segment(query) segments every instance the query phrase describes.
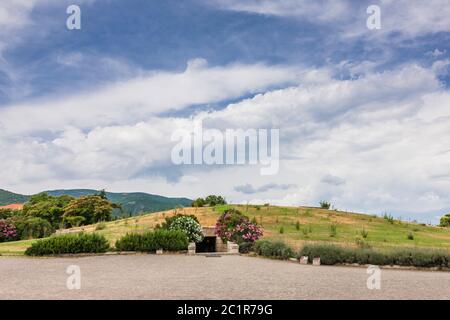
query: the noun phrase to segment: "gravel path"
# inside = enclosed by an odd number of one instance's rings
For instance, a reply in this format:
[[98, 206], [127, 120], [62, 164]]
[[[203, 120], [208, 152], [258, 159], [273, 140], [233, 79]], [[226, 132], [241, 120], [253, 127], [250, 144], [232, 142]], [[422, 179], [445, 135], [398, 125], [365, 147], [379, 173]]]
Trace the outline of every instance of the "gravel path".
[[[257, 258], [237, 256], [210, 257], [179, 255], [131, 255], [129, 256], [105, 256], [74, 258], [22, 258], [0, 257], [0, 299], [450, 299], [450, 272], [440, 272], [397, 270], [381, 270], [381, 290], [368, 290], [366, 283], [368, 276], [365, 268], [352, 267], [306, 266], [294, 263]], [[69, 290], [66, 286], [68, 275], [66, 271], [69, 265], [78, 265], [81, 271], [81, 290]]]

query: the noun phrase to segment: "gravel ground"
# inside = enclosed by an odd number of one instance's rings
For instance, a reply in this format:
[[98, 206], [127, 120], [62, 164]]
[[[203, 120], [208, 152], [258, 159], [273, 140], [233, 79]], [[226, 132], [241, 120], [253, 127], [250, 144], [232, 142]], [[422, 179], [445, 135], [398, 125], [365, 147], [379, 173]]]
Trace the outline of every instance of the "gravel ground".
[[[438, 272], [383, 269], [381, 273], [381, 290], [368, 290], [366, 283], [368, 276], [366, 268], [300, 265], [295, 263], [258, 258], [238, 256], [211, 257], [179, 255], [131, 255], [129, 256], [96, 256], [76, 258], [22, 258], [0, 257], [0, 299], [450, 299], [450, 272]], [[66, 271], [69, 265], [78, 265], [81, 271], [81, 288], [77, 290], [67, 290], [66, 281], [69, 276]]]

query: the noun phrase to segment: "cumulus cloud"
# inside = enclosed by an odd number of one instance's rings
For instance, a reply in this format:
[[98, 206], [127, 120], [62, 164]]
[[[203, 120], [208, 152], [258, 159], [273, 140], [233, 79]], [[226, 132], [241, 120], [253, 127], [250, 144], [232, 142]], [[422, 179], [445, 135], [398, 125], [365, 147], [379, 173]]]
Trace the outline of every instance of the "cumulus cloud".
[[193, 64], [182, 73], [158, 72], [110, 85], [90, 93], [81, 94], [48, 101], [42, 101], [10, 106], [0, 109], [0, 132], [11, 134], [25, 134], [35, 131], [43, 131], [56, 132], [63, 129], [67, 126], [74, 126], [85, 129], [97, 126], [103, 126], [120, 123], [134, 123], [149, 116], [172, 110], [180, 110], [192, 105], [201, 104], [215, 103], [228, 99], [234, 99], [244, 95], [266, 90], [272, 86], [285, 85], [296, 81], [297, 75], [297, 69], [280, 66], [267, 66], [263, 64], [245, 65], [238, 64], [216, 67], [208, 67]]
[[[228, 105], [225, 109], [195, 114], [188, 118], [159, 115], [151, 112], [143, 119], [130, 118], [122, 111], [123, 119], [118, 117], [111, 121], [87, 117], [88, 127], [81, 118], [75, 121], [71, 114], [56, 114], [64, 123], [52, 122], [58, 130], [42, 135], [48, 129], [45, 117], [34, 114], [38, 122], [26, 122], [28, 114], [19, 108], [6, 111], [17, 111], [15, 123], [0, 122], [11, 129], [2, 131], [0, 148], [10, 152], [0, 154], [2, 182], [6, 185], [52, 182], [56, 181], [60, 184], [97, 184], [119, 188], [119, 183], [137, 191], [148, 183], [159, 190], [166, 190], [194, 197], [208, 190], [226, 195], [233, 202], [250, 201], [289, 205], [316, 204], [324, 198], [339, 208], [378, 213], [388, 209], [416, 212], [436, 210], [450, 206], [450, 198], [446, 195], [450, 185], [448, 169], [450, 134], [448, 125], [450, 94], [441, 84], [432, 68], [425, 68], [412, 64], [381, 73], [372, 73], [353, 80], [338, 80], [329, 72], [305, 73], [305, 81], [299, 85], [271, 91]], [[189, 129], [201, 117], [205, 127], [223, 130], [230, 128], [279, 128], [281, 136], [280, 158], [280, 170], [273, 183], [267, 183], [259, 174], [258, 168], [245, 166], [207, 167], [198, 166], [176, 167], [170, 162], [171, 132], [181, 128]], [[195, 63], [192, 70], [183, 73], [207, 72], [204, 65]], [[180, 107], [194, 102], [184, 95], [184, 101], [178, 103]], [[265, 197], [248, 197], [263, 192]], [[205, 81], [194, 82], [199, 86], [207, 85]], [[28, 129], [24, 123], [32, 123], [32, 130]], [[214, 93], [208, 98], [215, 99], [219, 93]], [[229, 87], [228, 92], [242, 92]], [[76, 113], [79, 109], [74, 108], [71, 112]], [[126, 109], [132, 115], [133, 109]], [[44, 104], [43, 111], [48, 112]]]

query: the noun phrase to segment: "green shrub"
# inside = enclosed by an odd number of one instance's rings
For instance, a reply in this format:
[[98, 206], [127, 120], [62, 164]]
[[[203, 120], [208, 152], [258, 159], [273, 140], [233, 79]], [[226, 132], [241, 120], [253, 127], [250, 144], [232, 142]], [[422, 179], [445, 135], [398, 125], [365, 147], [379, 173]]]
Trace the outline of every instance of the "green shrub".
[[279, 230], [279, 233], [282, 234], [284, 233], [284, 226], [281, 226]]
[[221, 196], [214, 195], [210, 195], [205, 198], [206, 199], [201, 198], [197, 198], [197, 199], [193, 201], [192, 206], [194, 207], [198, 207], [209, 206], [213, 207], [217, 205], [223, 205], [227, 204], [225, 199]]
[[389, 223], [393, 224], [394, 222], [394, 218], [393, 216], [386, 213], [383, 215], [383, 218], [389, 222]]
[[443, 227], [450, 227], [450, 214], [445, 214], [447, 215], [442, 216], [440, 220], [440, 226]]
[[101, 253], [106, 252], [109, 248], [109, 243], [103, 236], [96, 234], [87, 234], [82, 233], [78, 234], [69, 234], [49, 237], [35, 242], [25, 251], [25, 254], [31, 256], [38, 256], [71, 253], [69, 254], [84, 253]]
[[367, 231], [363, 228], [360, 232], [361, 235], [365, 240], [368, 236], [368, 231]]
[[325, 201], [320, 201], [319, 203], [321, 208], [324, 209], [330, 209], [331, 205], [329, 202]]
[[363, 238], [359, 236], [358, 235], [355, 239], [355, 244], [360, 248], [369, 248], [371, 247], [369, 243]]
[[75, 227], [77, 227], [84, 224], [86, 220], [86, 218], [82, 216], [66, 216], [68, 217], [64, 217], [63, 222], [64, 226], [68, 228]]
[[106, 223], [102, 222], [101, 222], [97, 224], [95, 228], [95, 231], [98, 231], [106, 229], [107, 227]]
[[50, 236], [54, 231], [53, 227], [47, 220], [37, 217], [32, 217], [34, 218], [29, 218], [17, 224], [21, 239], [27, 239], [42, 238]]
[[450, 252], [437, 250], [409, 249], [399, 249], [392, 251], [383, 252], [365, 248], [347, 248], [331, 245], [306, 245], [299, 252], [298, 256], [308, 256], [310, 260], [316, 257], [321, 257], [321, 263], [325, 265], [330, 265], [346, 263], [368, 264], [377, 265], [393, 265], [423, 267], [450, 267]]
[[308, 233], [309, 233], [307, 228], [306, 227], [302, 229], [302, 234], [303, 232], [304, 237], [308, 237]]
[[310, 261], [317, 257], [321, 257], [321, 264], [327, 265], [331, 265], [338, 264], [346, 262], [345, 261], [344, 249], [340, 247], [328, 245], [306, 245], [300, 250], [299, 256], [308, 256]]
[[271, 258], [285, 260], [289, 258], [294, 256], [294, 251], [287, 245], [284, 242], [280, 241], [259, 240], [255, 242], [253, 248], [255, 252], [259, 255]]
[[300, 229], [300, 223], [298, 220], [295, 225], [296, 230], [299, 231]]
[[7, 219], [12, 217], [16, 215], [17, 215], [17, 211], [10, 209], [0, 209], [0, 220]]
[[177, 230], [169, 230], [160, 229], [142, 234], [134, 234], [136, 233], [127, 234], [115, 242], [115, 246], [118, 251], [131, 251], [150, 252], [154, 252], [159, 249], [162, 249], [166, 251], [179, 251], [187, 249], [189, 242], [187, 235], [183, 231]]
[[408, 232], [407, 239], [410, 240], [414, 240], [414, 235], [411, 231], [409, 234]]
[[331, 226], [330, 224], [330, 237], [336, 237], [337, 233], [337, 226], [336, 224], [332, 224]]
[[250, 253], [248, 252], [253, 251], [254, 243], [252, 242], [242, 242], [238, 244], [239, 246], [239, 252], [242, 253]]

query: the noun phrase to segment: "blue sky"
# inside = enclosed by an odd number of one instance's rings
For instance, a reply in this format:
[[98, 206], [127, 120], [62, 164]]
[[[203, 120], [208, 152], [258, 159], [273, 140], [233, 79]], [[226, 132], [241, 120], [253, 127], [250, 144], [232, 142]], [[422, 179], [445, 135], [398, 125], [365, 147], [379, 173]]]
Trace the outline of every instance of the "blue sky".
[[[426, 54], [437, 49], [448, 51], [450, 41], [448, 33], [441, 33], [404, 39], [400, 36], [390, 35], [384, 44], [364, 36], [349, 40], [341, 38], [342, 31], [333, 23], [317, 23], [306, 19], [224, 10], [199, 0], [181, 1], [155, 1], [135, 0], [130, 3], [123, 1], [101, 1], [85, 2], [81, 1], [37, 2], [29, 17], [31, 25], [20, 35], [20, 43], [3, 51], [2, 56], [12, 67], [24, 73], [30, 91], [22, 94], [6, 94], [10, 92], [17, 92], [16, 85], [3, 75], [0, 80], [4, 93], [0, 97], [1, 104], [52, 94], [64, 93], [71, 89], [85, 89], [133, 75], [133, 71], [170, 70], [183, 70], [188, 60], [201, 57], [207, 60], [210, 65], [222, 65], [236, 62], [245, 63], [264, 62], [270, 64], [299, 64], [318, 67], [347, 60], [352, 62], [371, 61], [377, 63], [380, 70], [410, 61], [416, 61], [428, 66], [434, 59]], [[65, 9], [72, 3], [78, 3], [82, 8], [82, 30], [73, 32], [65, 29]], [[78, 66], [64, 65], [57, 59], [68, 55], [82, 55], [94, 63]], [[353, 18], [356, 26], [366, 33], [371, 32], [364, 29], [367, 16], [364, 11], [367, 6], [358, 1], [353, 6], [360, 15]], [[116, 69], [93, 62], [102, 59], [109, 58], [123, 63], [133, 70]]]
[[[234, 202], [269, 202], [290, 205], [314, 205], [327, 198], [339, 208], [376, 213], [387, 211], [420, 220], [433, 222], [450, 207], [447, 149], [449, 92], [450, 10], [445, 0], [433, 0], [426, 4], [416, 1], [285, 0], [271, 1], [206, 0], [166, 1], [73, 0], [69, 1], [44, 0], [4, 0], [0, 7], [0, 146], [16, 155], [12, 158], [3, 153], [0, 158], [6, 165], [0, 171], [2, 187], [18, 192], [31, 193], [44, 189], [88, 187], [113, 191], [141, 191], [178, 196], [198, 197], [210, 192], [221, 193]], [[170, 161], [170, 134], [178, 127], [189, 127], [198, 116], [211, 128], [279, 128], [281, 133], [281, 171], [276, 177], [261, 177], [253, 167], [176, 167]], [[66, 30], [67, 5], [76, 4], [81, 8], [81, 30]], [[381, 10], [381, 30], [369, 30], [366, 26], [367, 6], [378, 4]]]

